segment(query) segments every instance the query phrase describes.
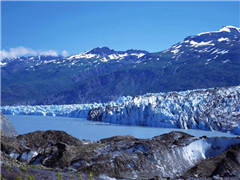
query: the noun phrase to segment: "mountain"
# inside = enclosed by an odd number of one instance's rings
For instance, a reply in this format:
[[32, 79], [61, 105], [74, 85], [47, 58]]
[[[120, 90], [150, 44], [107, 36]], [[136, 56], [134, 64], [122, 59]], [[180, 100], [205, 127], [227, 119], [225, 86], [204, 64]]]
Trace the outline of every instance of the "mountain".
[[228, 26], [221, 28], [219, 31], [215, 32], [209, 32], [201, 33], [197, 35], [193, 36], [190, 36], [186, 38], [181, 42], [176, 44], [163, 53], [172, 52], [173, 54], [171, 58], [176, 60], [176, 61], [188, 59], [190, 55], [192, 59], [193, 58], [198, 59], [204, 58], [208, 58], [205, 63], [205, 65], [215, 63], [215, 61], [221, 61], [223, 64], [228, 63], [236, 56], [239, 57], [239, 53], [235, 52], [239, 50], [240, 44], [240, 29], [232, 26]]
[[83, 53], [71, 56], [68, 58], [67, 58], [68, 60], [77, 59], [95, 59], [99, 60], [103, 62], [107, 62], [111, 60], [127, 60], [131, 62], [133, 62], [137, 60], [141, 57], [148, 53], [147, 51], [137, 50], [118, 51], [116, 51], [107, 47], [98, 47], [96, 48], [91, 50]]
[[[67, 89], [75, 88], [78, 83], [83, 83], [101, 75], [116, 71], [123, 68], [127, 65], [136, 62], [141, 57], [148, 53], [147, 51], [138, 50], [116, 51], [110, 49], [106, 47], [96, 48], [89, 51], [78, 54], [65, 58], [61, 56], [57, 57], [49, 56], [25, 57], [21, 57], [9, 59], [4, 59], [1, 64], [2, 66], [2, 104], [6, 105], [21, 104], [43, 104], [48, 103], [50, 97], [59, 92], [63, 92]], [[57, 103], [58, 104], [66, 104], [65, 100]], [[87, 96], [83, 101], [82, 102], [87, 100]], [[73, 100], [68, 100], [69, 102]]]
[[35, 66], [38, 66], [45, 63], [50, 63], [54, 61], [59, 61], [64, 57], [62, 56], [56, 56], [58, 57], [52, 56], [28, 56], [30, 57], [25, 57], [7, 58], [3, 59], [0, 64], [1, 68], [1, 72], [3, 77], [10, 75], [19, 71], [26, 70], [27, 68], [31, 68]]
[[106, 102], [112, 100], [116, 100], [119, 96], [136, 95], [140, 95], [148, 92], [152, 93], [216, 87], [240, 85], [240, 29], [232, 26], [226, 26], [217, 31], [201, 33], [196, 35], [187, 37], [182, 41], [163, 51], [154, 53], [140, 50], [117, 51], [104, 47], [95, 48], [89, 51], [67, 57], [25, 57], [13, 59], [6, 59], [2, 61], [2, 105], [31, 104], [70, 104], [100, 102]]

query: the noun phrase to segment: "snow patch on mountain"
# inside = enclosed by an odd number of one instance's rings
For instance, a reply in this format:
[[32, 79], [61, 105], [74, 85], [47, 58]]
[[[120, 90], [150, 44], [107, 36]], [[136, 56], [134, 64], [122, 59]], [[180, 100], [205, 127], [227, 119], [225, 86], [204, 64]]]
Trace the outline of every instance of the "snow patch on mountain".
[[226, 63], [230, 61], [228, 58], [227, 60], [223, 61], [222, 62], [222, 63]]
[[230, 28], [228, 27], [224, 27], [220, 29], [219, 32], [224, 32], [222, 31], [230, 32]]
[[84, 52], [80, 54], [73, 55], [65, 59], [69, 60], [76, 59], [80, 59], [85, 58], [86, 59], [99, 58], [100, 56], [96, 54], [90, 54], [86, 53], [89, 51], [85, 52]]
[[225, 54], [229, 52], [229, 50], [222, 50], [218, 52], [216, 53], [218, 54]]
[[230, 41], [229, 38], [224, 38], [222, 37], [218, 39], [219, 42], [226, 41]]
[[[240, 35], [240, 28], [239, 28], [232, 26], [225, 26], [218, 31], [208, 32], [201, 33], [194, 36], [189, 36], [182, 41], [174, 45], [168, 49], [164, 51], [161, 52], [164, 53], [170, 52], [173, 53], [171, 58], [176, 61], [180, 59], [188, 58], [191, 54], [192, 58], [201, 59], [210, 58], [215, 59], [219, 57], [214, 55], [215, 53], [219, 55], [224, 55], [228, 53], [235, 53], [235, 48], [231, 47], [236, 45], [236, 48], [239, 43]], [[209, 62], [205, 62], [206, 66]], [[213, 57], [210, 56], [212, 55]]]
[[231, 31], [231, 29], [238, 30], [236, 31], [240, 32], [240, 28], [233, 26], [225, 26], [223, 27], [217, 31], [205, 32], [197, 34], [197, 36], [200, 36], [205, 34], [214, 33], [222, 32], [226, 32], [230, 33]]
[[101, 59], [99, 60], [103, 62], [107, 62], [110, 60], [122, 60], [127, 57], [134, 56], [137, 58], [140, 58], [146, 54], [147, 52], [139, 50], [133, 50], [121, 51], [117, 51], [110, 49], [107, 47], [99, 47], [94, 49], [93, 49], [89, 51], [84, 52], [80, 54], [74, 55], [67, 58], [68, 60], [79, 59]]
[[4, 63], [0, 61], [0, 67], [4, 67], [7, 63], [8, 62], [4, 62]]
[[190, 43], [193, 47], [204, 46], [209, 45], [214, 46], [214, 42], [213, 44], [212, 41], [205, 42], [203, 41], [199, 43], [194, 41], [190, 41]]
[[216, 49], [210, 54], [225, 54], [229, 52], [229, 50], [226, 50]]

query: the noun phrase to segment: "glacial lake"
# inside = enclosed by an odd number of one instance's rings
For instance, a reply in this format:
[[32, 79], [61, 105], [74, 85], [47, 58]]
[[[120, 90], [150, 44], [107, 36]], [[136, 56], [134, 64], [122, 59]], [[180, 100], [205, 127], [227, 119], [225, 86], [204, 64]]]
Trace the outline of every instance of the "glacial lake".
[[62, 130], [66, 132], [71, 135], [80, 139], [93, 140], [101, 140], [99, 139], [120, 135], [130, 135], [139, 138], [149, 138], [173, 131], [181, 131], [193, 135], [197, 137], [205, 136], [212, 137], [219, 136], [232, 137], [236, 137], [236, 135], [215, 131], [210, 131], [187, 129], [157, 128], [150, 127], [136, 126], [116, 125], [105, 123], [90, 121], [85, 120], [87, 119], [79, 118], [60, 117], [46, 116], [19, 115], [5, 115], [12, 123], [15, 128], [19, 134], [27, 133], [39, 130]]

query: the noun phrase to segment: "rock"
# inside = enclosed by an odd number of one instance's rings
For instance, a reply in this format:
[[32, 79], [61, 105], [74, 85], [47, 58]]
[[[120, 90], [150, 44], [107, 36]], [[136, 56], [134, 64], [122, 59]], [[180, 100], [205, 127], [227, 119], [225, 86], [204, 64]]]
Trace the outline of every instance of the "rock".
[[199, 178], [206, 177], [211, 177], [215, 179], [219, 179], [222, 177], [228, 177], [234, 179], [240, 179], [240, 144], [236, 145], [237, 146], [232, 147], [223, 153], [217, 156], [210, 158], [204, 160], [189, 170], [185, 175], [185, 177], [188, 177], [195, 176]]
[[1, 113], [0, 115], [1, 117], [1, 135], [10, 137], [14, 137], [17, 136], [17, 132], [10, 121]]
[[[124, 179], [157, 179], [183, 177], [191, 177], [196, 175], [191, 173], [191, 169], [197, 167], [198, 169], [203, 161], [211, 164], [212, 170], [200, 170], [202, 174], [211, 176], [215, 172], [221, 172], [215, 168], [220, 167], [215, 162], [223, 164], [226, 170], [219, 174], [220, 178], [228, 175], [226, 173], [228, 168], [229, 162], [233, 163], [235, 162], [233, 171], [229, 171], [231, 176], [237, 176], [233, 173], [239, 171], [239, 153], [233, 148], [225, 152], [227, 149], [240, 144], [240, 138], [226, 138], [222, 137], [212, 138], [197, 138], [182, 132], [173, 132], [154, 137], [150, 139], [140, 139], [130, 136], [117, 136], [103, 139], [99, 141], [83, 141], [75, 138], [62, 131], [36, 131], [36, 132], [20, 135], [16, 138], [4, 137], [2, 141], [2, 152], [5, 158], [3, 162], [7, 162], [11, 159], [25, 164], [42, 166], [46, 168], [68, 171], [70, 169], [85, 174], [93, 173], [95, 177], [106, 177]], [[222, 160], [224, 153], [228, 160], [227, 162]], [[216, 160], [214, 158], [219, 156], [221, 158]], [[3, 175], [7, 174], [3, 171]]]
[[100, 121], [102, 121], [102, 116], [103, 112], [102, 114], [103, 108], [101, 107], [97, 107], [99, 108], [90, 109], [88, 113], [87, 120]]

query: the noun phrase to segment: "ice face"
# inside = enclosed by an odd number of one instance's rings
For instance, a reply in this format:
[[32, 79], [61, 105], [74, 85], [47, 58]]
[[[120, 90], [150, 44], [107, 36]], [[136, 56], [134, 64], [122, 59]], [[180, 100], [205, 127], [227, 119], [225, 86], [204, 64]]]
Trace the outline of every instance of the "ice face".
[[46, 105], [26, 106], [20, 106], [22, 105], [16, 106], [6, 106], [2, 107], [2, 113], [6, 114], [19, 115], [31, 115], [50, 116], [62, 116], [71, 117], [86, 118], [88, 113], [90, 109], [99, 107], [103, 105], [95, 103], [93, 104], [83, 104], [63, 105]]
[[239, 131], [239, 124], [240, 122], [238, 118], [240, 113], [240, 108], [238, 108], [240, 103], [240, 85], [235, 87], [223, 88], [207, 89], [177, 92], [161, 93], [151, 94], [149, 93], [145, 95], [132, 98], [123, 102], [123, 103], [116, 105], [113, 103], [103, 108], [96, 113], [96, 110], [91, 110], [88, 115], [89, 120], [96, 120], [110, 123], [132, 125], [138, 125], [158, 127], [164, 127], [175, 128], [212, 130], [231, 131], [238, 135]]
[[182, 128], [185, 129], [196, 129], [209, 130], [230, 131], [236, 134], [240, 134], [239, 127], [240, 121], [238, 118], [240, 114], [240, 86], [236, 86], [234, 87], [191, 90], [179, 92], [159, 93], [150, 93], [140, 96], [133, 97], [129, 96], [125, 97], [120, 97], [118, 100], [103, 104], [99, 103], [87, 104], [59, 105], [18, 106], [3, 106], [1, 109], [4, 114], [25, 115], [61, 116], [81, 118], [88, 118], [90, 120], [94, 120], [116, 124], [135, 125], [139, 125], [155, 127]]

